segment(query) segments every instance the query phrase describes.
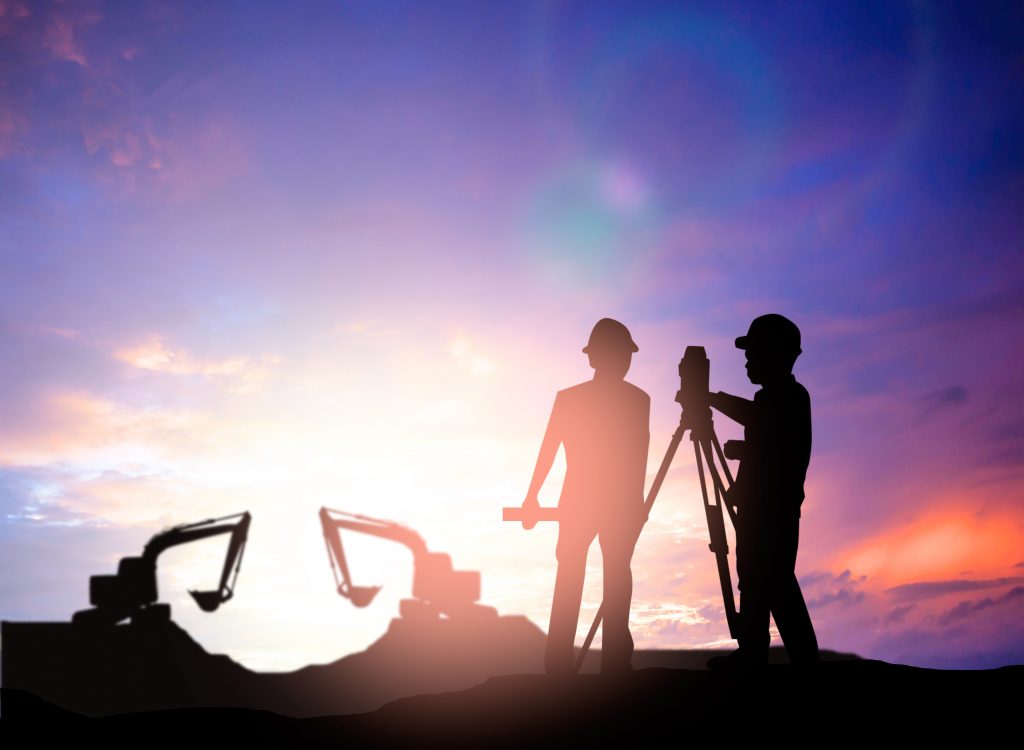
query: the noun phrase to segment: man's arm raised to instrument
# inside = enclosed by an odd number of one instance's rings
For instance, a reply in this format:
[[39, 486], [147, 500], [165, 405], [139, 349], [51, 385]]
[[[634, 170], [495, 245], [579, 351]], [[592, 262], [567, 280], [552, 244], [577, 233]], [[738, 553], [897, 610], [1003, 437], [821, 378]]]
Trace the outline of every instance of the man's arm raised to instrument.
[[560, 409], [559, 399], [556, 395], [556, 400], [551, 412], [534, 471], [530, 486], [523, 504], [525, 515], [522, 524], [525, 529], [532, 529], [536, 524], [536, 512], [539, 507], [538, 494], [550, 471], [562, 440], [559, 415]]
[[709, 405], [741, 425], [746, 426], [752, 421], [754, 414], [754, 402], [743, 398], [720, 391], [709, 394]]

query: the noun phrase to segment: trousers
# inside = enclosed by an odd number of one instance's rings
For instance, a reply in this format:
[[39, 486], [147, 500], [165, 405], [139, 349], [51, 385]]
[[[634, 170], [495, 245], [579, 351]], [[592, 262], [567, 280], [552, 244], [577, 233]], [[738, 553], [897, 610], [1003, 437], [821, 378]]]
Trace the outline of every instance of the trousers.
[[740, 592], [740, 649], [755, 663], [767, 663], [770, 640], [769, 616], [773, 617], [791, 664], [805, 664], [818, 662], [819, 651], [815, 633], [795, 572], [799, 533], [799, 517], [745, 518], [741, 508], [736, 528], [736, 546], [738, 585]]
[[612, 673], [629, 669], [634, 646], [628, 623], [632, 591], [631, 560], [637, 537], [633, 524], [620, 524], [603, 528], [585, 524], [564, 524], [560, 526], [556, 555], [558, 564], [545, 657], [545, 668], [548, 673], [562, 673], [568, 671], [574, 661], [574, 642], [578, 623], [585, 573], [587, 554], [594, 537], [598, 537], [603, 559], [603, 612], [601, 672]]

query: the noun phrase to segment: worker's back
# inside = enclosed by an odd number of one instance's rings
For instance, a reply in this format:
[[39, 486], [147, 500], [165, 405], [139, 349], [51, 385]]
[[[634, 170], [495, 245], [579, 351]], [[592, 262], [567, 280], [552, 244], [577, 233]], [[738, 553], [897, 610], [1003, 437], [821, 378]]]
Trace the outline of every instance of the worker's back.
[[763, 517], [788, 516], [799, 517], [804, 494], [804, 483], [811, 450], [811, 417], [809, 396], [805, 388], [791, 376], [763, 388], [754, 395], [754, 418], [744, 431], [750, 454], [742, 462], [740, 472], [751, 495], [745, 510]]
[[643, 390], [621, 379], [594, 379], [561, 391], [557, 395], [552, 415], [552, 421], [565, 450], [567, 470], [559, 505], [563, 513], [599, 518], [622, 517], [624, 513], [634, 512], [642, 505], [649, 439], [650, 398]]

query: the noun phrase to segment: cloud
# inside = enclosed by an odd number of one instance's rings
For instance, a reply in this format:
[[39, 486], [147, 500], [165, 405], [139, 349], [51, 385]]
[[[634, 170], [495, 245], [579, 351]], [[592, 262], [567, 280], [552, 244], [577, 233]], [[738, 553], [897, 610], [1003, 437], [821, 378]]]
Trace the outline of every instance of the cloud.
[[1024, 663], [1024, 634], [1016, 621], [993, 622], [991, 627], [978, 628], [972, 631], [964, 626], [939, 629], [920, 627], [913, 627], [893, 632], [875, 640], [871, 645], [872, 657], [898, 664], [906, 664], [935, 669], [991, 669], [1003, 666]]
[[58, 60], [73, 62], [83, 67], [88, 67], [88, 62], [81, 34], [83, 30], [98, 23], [103, 18], [100, 13], [83, 5], [77, 5], [68, 9], [62, 8], [53, 14], [47, 23], [42, 38], [42, 45]]
[[117, 526], [170, 524], [183, 517], [208, 513], [203, 504], [202, 495], [186, 478], [154, 471], [141, 467], [132, 473], [123, 470], [105, 470], [98, 473], [78, 474], [70, 473], [57, 477], [47, 500], [39, 507], [45, 521], [48, 513], [74, 514], [79, 517]]
[[196, 357], [184, 349], [175, 349], [167, 346], [162, 336], [153, 333], [140, 343], [116, 350], [113, 357], [138, 369], [178, 376], [200, 376], [216, 379], [224, 379], [230, 382], [229, 391], [238, 394], [251, 393], [260, 389], [269, 375], [271, 368], [280, 362], [280, 358], [274, 355], [266, 355], [255, 361], [247, 357], [212, 358], [208, 359]]
[[10, 34], [18, 22], [23, 22], [31, 16], [31, 12], [27, 0], [0, 0], [0, 38]]
[[81, 129], [84, 147], [89, 154], [105, 153], [110, 163], [117, 168], [126, 169], [139, 165], [152, 170], [159, 170], [163, 167], [165, 141], [156, 135], [151, 123], [147, 121], [132, 124], [113, 121], [86, 123]]
[[[799, 581], [801, 588], [807, 588], [820, 583], [833, 580], [836, 577], [829, 571], [822, 570], [812, 572], [800, 577]], [[844, 571], [845, 574], [849, 574], [849, 571]]]
[[[886, 524], [878, 521], [873, 536], [831, 554], [849, 566], [890, 585], [908, 584], [907, 593], [928, 591], [928, 584], [915, 588], [919, 581], [953, 581], [960, 585], [958, 577], [962, 570], [997, 570], [1006, 568], [1019, 554], [1022, 538], [1018, 509], [998, 507], [997, 503], [1005, 493], [1017, 492], [1019, 485], [1012, 483], [1002, 485], [978, 484], [971, 488], [948, 489], [941, 494], [923, 493], [933, 506], [910, 521], [899, 519]], [[913, 490], [914, 481], [905, 487], [908, 492]]]
[[647, 648], [692, 647], [727, 637], [728, 630], [721, 601], [708, 602], [691, 605], [642, 603], [635, 601], [630, 617], [631, 629], [638, 646]]
[[836, 604], [846, 607], [855, 605], [864, 601], [866, 594], [859, 588], [867, 581], [867, 576], [853, 577], [848, 568], [836, 576], [826, 572], [816, 572], [803, 577], [800, 582], [809, 609], [822, 609], [828, 606]]
[[43, 333], [67, 339], [76, 339], [80, 338], [80, 333], [78, 330], [71, 328], [65, 328], [43, 325], [38, 327], [38, 330]]
[[152, 460], [158, 456], [197, 450], [196, 446], [215, 429], [209, 416], [197, 411], [158, 407], [136, 408], [116, 400], [77, 390], [60, 390], [48, 394], [32, 406], [36, 418], [16, 431], [8, 428], [0, 432], [0, 455], [7, 466], [77, 465], [141, 459]]
[[938, 619], [939, 623], [945, 626], [958, 621], [966, 619], [979, 612], [1024, 598], [1024, 586], [1015, 586], [1013, 589], [994, 599], [989, 597], [976, 601], [962, 601], [951, 609], [941, 614]]
[[174, 350], [167, 347], [161, 336], [154, 334], [141, 343], [115, 351], [115, 358], [140, 369], [162, 372], [177, 375], [228, 375], [238, 373], [246, 366], [247, 360], [243, 358], [232, 358], [220, 360], [198, 360], [184, 350]]
[[891, 594], [899, 599], [914, 600], [927, 598], [961, 592], [1001, 587], [1024, 582], [1024, 577], [1003, 577], [994, 579], [980, 580], [957, 580], [918, 582], [900, 585], [887, 589], [887, 593]]
[[903, 622], [908, 614], [917, 606], [913, 604], [899, 605], [887, 612], [884, 618], [884, 623], [887, 625], [893, 625]]

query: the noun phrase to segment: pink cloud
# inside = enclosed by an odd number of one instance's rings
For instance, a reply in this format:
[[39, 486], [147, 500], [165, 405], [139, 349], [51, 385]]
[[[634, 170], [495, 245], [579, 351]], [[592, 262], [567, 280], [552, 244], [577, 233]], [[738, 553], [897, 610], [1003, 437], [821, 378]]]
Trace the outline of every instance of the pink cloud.
[[39, 330], [47, 334], [56, 336], [67, 339], [77, 339], [80, 337], [80, 333], [77, 329], [48, 326], [44, 325], [39, 327]]
[[138, 165], [144, 168], [159, 169], [162, 164], [162, 155], [163, 141], [155, 133], [151, 122], [145, 119], [134, 122], [106, 122], [88, 125], [82, 128], [83, 143], [89, 154], [104, 153], [110, 164], [122, 170]]
[[83, 67], [88, 67], [88, 61], [80, 33], [86, 28], [99, 22], [102, 16], [97, 9], [75, 6], [65, 13], [63, 8], [58, 11], [49, 19], [43, 33], [42, 44], [56, 59], [73, 62]]
[[30, 17], [31, 13], [28, 4], [25, 0], [0, 0], [0, 37], [6, 36], [12, 31], [16, 23]]
[[174, 117], [158, 122], [149, 117], [96, 117], [80, 127], [84, 147], [89, 154], [103, 157], [103, 164], [113, 168], [100, 169], [98, 179], [130, 193], [148, 189], [156, 190], [162, 198], [178, 202], [195, 200], [228, 183], [247, 170], [250, 160], [241, 133], [231, 119], [215, 116], [205, 116], [195, 121]]

